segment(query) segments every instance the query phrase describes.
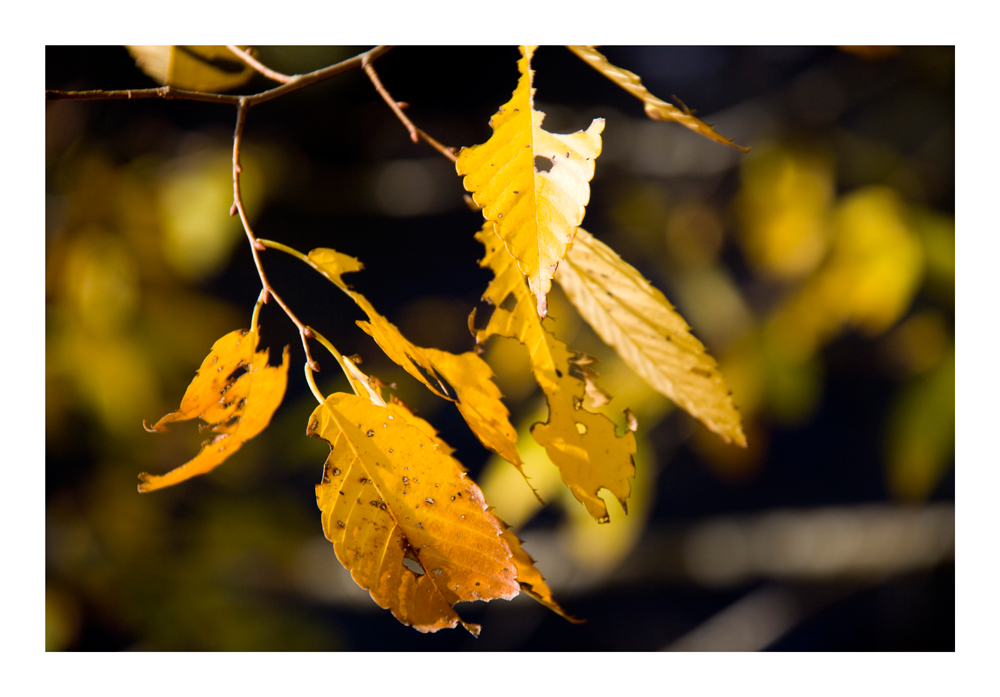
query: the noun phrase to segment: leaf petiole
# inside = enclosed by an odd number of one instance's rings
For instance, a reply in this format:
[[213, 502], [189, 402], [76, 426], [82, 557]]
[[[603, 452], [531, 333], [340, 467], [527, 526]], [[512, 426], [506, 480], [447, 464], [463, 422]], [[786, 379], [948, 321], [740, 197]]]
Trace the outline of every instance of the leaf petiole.
[[313, 264], [306, 255], [293, 248], [278, 242], [260, 238], [256, 240], [266, 247], [277, 249], [297, 258], [309, 265], [315, 268]]
[[257, 301], [256, 301], [252, 315], [250, 331], [256, 333], [258, 326], [258, 322], [260, 310], [264, 302], [264, 298], [267, 291], [262, 289]]
[[325, 403], [325, 399], [316, 384], [313, 375], [313, 371], [307, 361], [304, 365], [304, 371], [307, 382], [314, 396], [321, 405]]

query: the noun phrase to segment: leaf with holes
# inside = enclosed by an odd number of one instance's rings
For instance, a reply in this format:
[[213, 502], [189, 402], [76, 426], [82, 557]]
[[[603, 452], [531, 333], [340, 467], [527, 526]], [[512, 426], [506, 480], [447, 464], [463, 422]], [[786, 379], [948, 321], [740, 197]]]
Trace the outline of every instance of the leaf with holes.
[[706, 137], [744, 152], [748, 152], [749, 148], [735, 144], [732, 140], [724, 137], [715, 132], [710, 125], [693, 116], [686, 108], [682, 110], [652, 95], [642, 83], [640, 77], [634, 73], [611, 64], [603, 54], [590, 46], [568, 46], [569, 49], [599, 72], [643, 102], [645, 112], [653, 120], [674, 121]]
[[[493, 335], [515, 338], [527, 347], [532, 371], [548, 401], [549, 420], [532, 426], [532, 437], [545, 448], [550, 459], [559, 469], [563, 481], [594, 518], [601, 522], [609, 521], [607, 507], [598, 493], [602, 488], [608, 489], [625, 508], [635, 470], [632, 456], [636, 450], [636, 441], [631, 429], [619, 438], [613, 422], [602, 414], [589, 411], [587, 400], [602, 392], [592, 384], [594, 376], [591, 357], [571, 353], [565, 344], [545, 329], [537, 313], [524, 277], [487, 222], [476, 236], [486, 247], [486, 254], [480, 265], [493, 269], [495, 277], [482, 297], [496, 306], [485, 328], [476, 332], [477, 342], [483, 342]], [[516, 301], [509, 310], [509, 296]]]
[[471, 429], [483, 444], [514, 465], [523, 474], [523, 462], [516, 448], [517, 434], [509, 419], [509, 413], [501, 400], [502, 395], [493, 381], [493, 374], [488, 364], [472, 351], [457, 355], [444, 351], [416, 346], [404, 337], [396, 326], [380, 315], [363, 295], [353, 290], [342, 279], [342, 274], [361, 270], [364, 266], [355, 258], [332, 249], [321, 248], [310, 251], [306, 261], [352, 298], [369, 317], [369, 322], [359, 321], [358, 325], [373, 338], [386, 355], [438, 396], [454, 402]]
[[621, 259], [614, 251], [581, 228], [556, 278], [570, 300], [601, 338], [618, 352], [624, 362], [656, 389], [687, 411], [726, 441], [746, 446], [740, 415], [735, 408], [728, 388], [715, 362], [701, 342], [690, 333], [690, 328], [661, 292], [650, 284], [636, 269]]
[[378, 605], [391, 611], [399, 621], [424, 633], [462, 625], [477, 636], [480, 626], [463, 622], [453, 607], [459, 601], [510, 599], [518, 594], [517, 570], [500, 524], [490, 512], [480, 490], [428, 424], [397, 403], [386, 404], [371, 391], [364, 395], [332, 394], [311, 415], [306, 434], [324, 439], [332, 446], [321, 483], [316, 488], [325, 534], [334, 545], [336, 555], [358, 585], [367, 590]]
[[[565, 135], [552, 134], [540, 128], [545, 114], [534, 109], [531, 62], [535, 46], [523, 46], [518, 64], [521, 76], [511, 99], [489, 120], [494, 132], [486, 143], [463, 149], [458, 155], [457, 172], [464, 177], [464, 186], [483, 209], [483, 214], [527, 277], [531, 291], [535, 296], [538, 315], [545, 318], [547, 311], [547, 296], [555, 270], [565, 254], [583, 218], [590, 194], [589, 182], [594, 174], [595, 159], [600, 153], [604, 119], [595, 119], [587, 130]], [[544, 162], [548, 170], [540, 171], [535, 161]]]
[[224, 92], [244, 84], [257, 73], [254, 69], [239, 59], [225, 46], [208, 45], [200, 46], [143, 46], [134, 45], [126, 47], [140, 69], [160, 84], [190, 90], [208, 92]]
[[241, 448], [244, 443], [264, 430], [283, 398], [286, 386], [289, 363], [289, 348], [285, 347], [281, 366], [268, 366], [269, 351], [255, 352], [260, 334], [256, 331], [236, 330], [217, 340], [184, 394], [178, 411], [165, 415], [151, 427], [145, 427], [152, 432], [167, 431], [167, 424], [199, 418], [208, 425], [199, 428], [214, 434], [212, 438], [204, 442], [201, 450], [194, 459], [164, 475], [140, 474], [139, 492], [147, 492], [173, 485], [195, 476], [209, 472]]

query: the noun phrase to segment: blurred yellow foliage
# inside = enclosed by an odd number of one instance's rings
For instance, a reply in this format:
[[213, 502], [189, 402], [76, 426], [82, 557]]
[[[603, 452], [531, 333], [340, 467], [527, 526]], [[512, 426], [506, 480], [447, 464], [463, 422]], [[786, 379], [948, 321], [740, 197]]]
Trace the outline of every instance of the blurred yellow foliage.
[[[163, 255], [174, 272], [186, 281], [199, 281], [219, 272], [244, 234], [238, 217], [229, 217], [228, 212], [233, 199], [232, 173], [232, 152], [226, 149], [209, 148], [173, 161], [164, 171], [158, 193], [163, 224]], [[252, 149], [241, 154], [243, 168], [254, 174], [241, 178], [242, 197], [249, 216], [259, 209], [267, 180], [266, 158], [255, 155]]]
[[771, 320], [767, 330], [774, 333], [775, 342], [796, 359], [804, 360], [844, 328], [854, 325], [870, 336], [883, 332], [899, 319], [909, 306], [923, 274], [923, 252], [918, 238], [907, 222], [907, 209], [895, 190], [884, 187], [869, 187], [850, 194], [839, 203], [835, 212], [831, 251], [823, 266]]
[[833, 168], [828, 158], [815, 154], [806, 154], [780, 146], [749, 155], [742, 169], [742, 187], [737, 200], [737, 208], [741, 223], [741, 240], [749, 258], [763, 276], [779, 279], [797, 279], [809, 274], [822, 259], [827, 247], [829, 210], [834, 198]]

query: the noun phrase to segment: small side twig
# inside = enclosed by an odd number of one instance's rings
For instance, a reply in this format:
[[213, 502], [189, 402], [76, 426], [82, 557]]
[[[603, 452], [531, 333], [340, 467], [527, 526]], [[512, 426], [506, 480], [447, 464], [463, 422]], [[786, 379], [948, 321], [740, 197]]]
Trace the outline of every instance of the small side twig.
[[257, 60], [250, 52], [249, 48], [244, 50], [235, 45], [227, 45], [226, 47], [238, 58], [243, 62], [264, 76], [277, 82], [284, 83], [288, 83], [293, 81], [296, 77], [286, 75], [267, 67]]
[[414, 125], [410, 119], [403, 112], [401, 107], [407, 105], [402, 102], [397, 102], [389, 93], [382, 84], [374, 68], [368, 60], [363, 60], [362, 66], [376, 90], [408, 130], [411, 140], [416, 144], [421, 137], [429, 144], [453, 162], [457, 162], [454, 149], [445, 146]]
[[402, 111], [398, 103], [391, 96], [382, 84], [373, 67], [367, 60], [363, 60], [362, 66], [375, 88], [383, 99], [404, 125], [410, 133], [411, 140], [415, 143], [419, 143], [419, 135], [417, 129], [414, 125]]

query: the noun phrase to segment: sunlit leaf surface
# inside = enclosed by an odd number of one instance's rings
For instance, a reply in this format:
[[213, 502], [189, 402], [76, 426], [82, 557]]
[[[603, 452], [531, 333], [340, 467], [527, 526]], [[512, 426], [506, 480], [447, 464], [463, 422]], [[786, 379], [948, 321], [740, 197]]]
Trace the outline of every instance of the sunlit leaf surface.
[[484, 445], [498, 454], [521, 470], [523, 463], [516, 449], [517, 433], [509, 421], [509, 413], [501, 400], [502, 395], [492, 380], [493, 374], [488, 364], [474, 353], [468, 352], [458, 355], [435, 349], [427, 349], [414, 345], [403, 336], [397, 327], [377, 312], [368, 300], [345, 283], [341, 276], [345, 273], [361, 270], [364, 266], [357, 259], [331, 249], [319, 248], [311, 251], [308, 256], [308, 262], [351, 297], [369, 317], [369, 322], [359, 321], [358, 325], [374, 338], [386, 355], [438, 396], [454, 402], [472, 430]]
[[452, 607], [459, 601], [509, 599], [518, 595], [517, 570], [499, 522], [492, 516], [481, 493], [430, 426], [398, 404], [378, 404], [372, 395], [333, 394], [313, 412], [306, 433], [326, 440], [332, 447], [317, 494], [325, 532], [342, 564], [381, 607], [389, 609], [399, 621], [425, 633], [462, 624], [473, 634], [479, 634], [478, 625], [464, 623]]
[[540, 128], [545, 114], [534, 109], [531, 60], [535, 46], [524, 46], [518, 63], [521, 76], [511, 99], [489, 120], [494, 132], [486, 143], [463, 149], [458, 155], [457, 172], [464, 177], [464, 184], [525, 275], [535, 296], [538, 315], [545, 318], [547, 311], [546, 298], [553, 274], [573, 239], [577, 226], [582, 222], [590, 194], [589, 182], [594, 174], [594, 161], [601, 151], [600, 134], [604, 127], [604, 119], [595, 119], [587, 130], [567, 135], [552, 134]]
[[170, 423], [199, 418], [209, 425], [203, 429], [213, 434], [194, 459], [162, 476], [140, 473], [139, 492], [147, 492], [173, 485], [195, 476], [209, 472], [241, 448], [244, 443], [264, 430], [283, 398], [286, 386], [289, 363], [289, 348], [285, 349], [281, 366], [268, 366], [268, 350], [255, 352], [259, 337], [256, 331], [235, 330], [216, 342], [184, 394], [179, 409], [163, 417], [147, 430], [163, 432]]
[[486, 247], [486, 254], [480, 265], [493, 269], [495, 276], [483, 298], [496, 306], [487, 326], [477, 332], [477, 341], [482, 342], [494, 335], [515, 338], [528, 348], [532, 372], [549, 402], [548, 422], [535, 424], [531, 431], [534, 439], [544, 447], [550, 459], [559, 469], [564, 482], [598, 522], [608, 522], [607, 507], [598, 493], [602, 487], [611, 491], [624, 508], [630, 492], [629, 478], [635, 476], [632, 458], [636, 447], [635, 435], [630, 431], [619, 437], [614, 423], [605, 416], [588, 410], [585, 405], [588, 378], [582, 369], [593, 359], [569, 352], [567, 346], [544, 328], [523, 275], [487, 222], [476, 236]]
[[556, 277], [569, 299], [603, 340], [615, 349], [625, 362], [651, 385], [701, 421], [725, 440], [747, 445], [739, 415], [715, 361], [662, 293], [611, 249], [581, 228]]

